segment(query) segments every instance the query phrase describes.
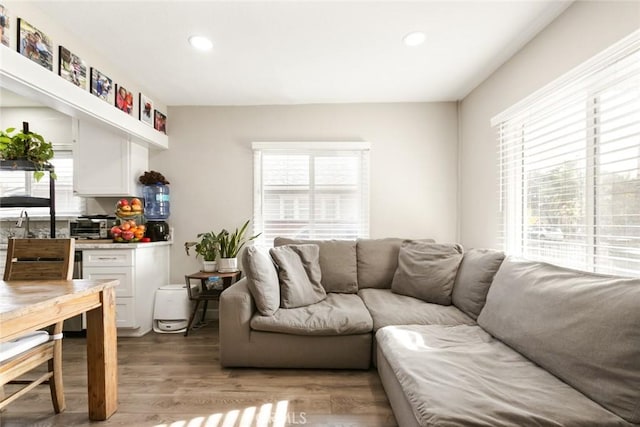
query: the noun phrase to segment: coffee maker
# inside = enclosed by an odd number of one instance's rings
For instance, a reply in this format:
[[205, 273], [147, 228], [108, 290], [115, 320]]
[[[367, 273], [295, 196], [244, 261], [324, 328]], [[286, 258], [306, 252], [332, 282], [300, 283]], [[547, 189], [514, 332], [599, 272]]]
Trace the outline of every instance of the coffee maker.
[[170, 233], [169, 226], [167, 222], [163, 221], [152, 220], [146, 222], [146, 236], [150, 238], [152, 242], [161, 241], [166, 241], [170, 239]]

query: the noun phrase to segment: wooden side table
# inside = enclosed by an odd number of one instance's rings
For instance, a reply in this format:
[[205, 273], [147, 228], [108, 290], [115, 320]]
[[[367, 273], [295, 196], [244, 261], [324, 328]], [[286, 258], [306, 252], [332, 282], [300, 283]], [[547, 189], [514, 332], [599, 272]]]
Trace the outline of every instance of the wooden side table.
[[[208, 272], [200, 271], [191, 274], [185, 275], [185, 281], [188, 294], [189, 300], [195, 301], [195, 305], [187, 326], [184, 336], [188, 336], [201, 302], [204, 302], [201, 318], [201, 322], [204, 322], [206, 311], [208, 306], [208, 302], [212, 300], [219, 301], [220, 294], [226, 289], [239, 280], [242, 274], [241, 271], [230, 273]], [[206, 282], [212, 277], [217, 277], [221, 279], [222, 283], [222, 289], [206, 289]], [[199, 280], [199, 285], [192, 289], [191, 284], [191, 280]]]

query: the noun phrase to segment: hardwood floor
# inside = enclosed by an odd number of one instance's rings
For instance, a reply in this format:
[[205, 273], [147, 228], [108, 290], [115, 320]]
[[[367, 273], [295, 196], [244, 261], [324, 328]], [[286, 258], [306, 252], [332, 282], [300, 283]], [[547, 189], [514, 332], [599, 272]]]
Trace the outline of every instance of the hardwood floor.
[[304, 425], [308, 426], [365, 427], [397, 425], [376, 371], [257, 369], [222, 369], [219, 364], [217, 323], [211, 323], [185, 338], [180, 334], [157, 334], [152, 332], [141, 338], [118, 338], [119, 377], [119, 409], [107, 422], [89, 423], [87, 410], [85, 339], [81, 338], [65, 338], [63, 345], [64, 361], [64, 381], [67, 410], [57, 415], [53, 413], [48, 386], [41, 386], [7, 408], [0, 416], [0, 427], [51, 426], [100, 426], [207, 427]]

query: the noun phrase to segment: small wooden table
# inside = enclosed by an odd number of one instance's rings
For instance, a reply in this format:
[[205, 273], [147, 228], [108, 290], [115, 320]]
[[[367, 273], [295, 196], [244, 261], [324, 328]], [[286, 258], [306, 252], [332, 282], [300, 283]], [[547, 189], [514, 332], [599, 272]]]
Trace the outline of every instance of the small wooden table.
[[[191, 274], [185, 275], [185, 281], [188, 294], [189, 300], [195, 301], [195, 305], [187, 326], [184, 336], [187, 337], [191, 328], [201, 302], [204, 302], [201, 318], [201, 322], [204, 322], [205, 317], [209, 301], [214, 300], [219, 301], [220, 294], [226, 289], [239, 280], [242, 274], [240, 271], [230, 273], [210, 272], [199, 271]], [[223, 287], [222, 289], [215, 289], [207, 290], [206, 285], [207, 279], [217, 277], [221, 279]], [[199, 280], [199, 285], [192, 290], [191, 281], [191, 280]]]
[[87, 313], [87, 361], [88, 383], [88, 403], [89, 419], [98, 421], [107, 420], [117, 409], [117, 347], [115, 309], [115, 287], [119, 284], [119, 280], [66, 280], [36, 281], [15, 280], [11, 281], [0, 281], [0, 341], [10, 340], [24, 333], [34, 331], [85, 312]]

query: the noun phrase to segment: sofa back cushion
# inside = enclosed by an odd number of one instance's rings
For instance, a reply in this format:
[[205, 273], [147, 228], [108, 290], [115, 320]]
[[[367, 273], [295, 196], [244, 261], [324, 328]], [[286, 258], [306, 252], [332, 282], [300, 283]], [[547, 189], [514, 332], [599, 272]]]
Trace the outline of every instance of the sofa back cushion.
[[405, 241], [400, 248], [398, 259], [398, 267], [394, 275], [391, 287], [392, 292], [421, 299], [427, 302], [445, 305], [451, 305], [451, 295], [458, 268], [462, 258], [462, 247], [457, 244], [441, 244], [418, 241]]
[[538, 262], [522, 261], [508, 257], [501, 265], [489, 290], [485, 306], [478, 318], [479, 325], [497, 338], [614, 413], [632, 423], [640, 423], [640, 279], [621, 278], [576, 271]]
[[[357, 239], [357, 276], [359, 289], [371, 288], [384, 289], [389, 289], [398, 265], [398, 256], [401, 245], [407, 239], [397, 238], [385, 238], [381, 239]], [[435, 242], [431, 239], [424, 239], [423, 242]]]
[[358, 285], [359, 289], [368, 288], [375, 288], [382, 289], [391, 287], [391, 283], [398, 264], [398, 254], [402, 243], [405, 239], [397, 238], [387, 238], [383, 239], [358, 239], [357, 244], [357, 269]]
[[474, 319], [476, 319], [484, 306], [486, 300], [486, 296], [496, 273], [505, 258], [505, 254], [500, 251], [488, 249], [472, 249], [465, 252], [461, 263], [459, 267], [452, 293], [452, 301], [455, 306]]
[[245, 250], [242, 256], [242, 262], [247, 279], [247, 286], [255, 302], [258, 312], [264, 316], [271, 316], [280, 308], [280, 288], [278, 274], [275, 266], [269, 254], [261, 250], [254, 246], [248, 246]]
[[274, 242], [275, 247], [292, 244], [317, 244], [319, 247], [319, 261], [322, 279], [321, 282], [326, 292], [351, 293], [357, 293], [358, 288], [357, 275], [356, 246], [356, 241], [340, 240], [298, 240], [280, 237], [276, 237]]

